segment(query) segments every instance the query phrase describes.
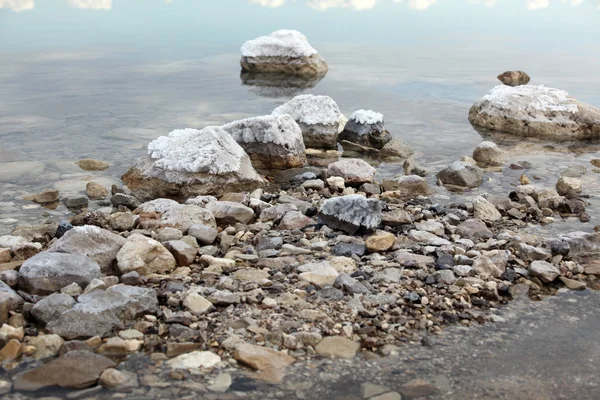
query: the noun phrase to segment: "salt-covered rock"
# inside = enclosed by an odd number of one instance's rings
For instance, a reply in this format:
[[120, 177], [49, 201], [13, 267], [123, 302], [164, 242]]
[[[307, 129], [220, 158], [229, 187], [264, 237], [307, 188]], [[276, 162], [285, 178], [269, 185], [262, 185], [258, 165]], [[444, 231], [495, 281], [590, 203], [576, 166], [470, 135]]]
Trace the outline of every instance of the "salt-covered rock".
[[344, 178], [345, 185], [359, 186], [364, 183], [372, 183], [376, 172], [376, 169], [362, 159], [349, 158], [337, 161], [333, 163], [329, 164], [327, 171], [329, 176], [336, 176]]
[[494, 143], [490, 141], [484, 141], [479, 144], [473, 151], [473, 159], [479, 164], [486, 166], [501, 166], [507, 162], [508, 156], [505, 151], [501, 149]]
[[351, 116], [338, 138], [339, 141], [346, 141], [364, 146], [371, 147], [377, 149], [381, 149], [392, 139], [391, 135], [385, 128], [382, 114], [369, 110], [360, 109], [354, 112]]
[[529, 84], [530, 79], [529, 75], [523, 71], [507, 71], [497, 76], [497, 78], [505, 85], [513, 87], [523, 85]]
[[303, 140], [302, 131], [296, 122], [288, 115], [278, 115], [276, 116], [263, 116], [245, 119], [226, 124], [222, 128], [236, 140], [251, 158], [254, 167], [264, 169], [283, 169], [303, 167], [306, 163], [305, 148]]
[[580, 180], [576, 178], [573, 178], [565, 176], [560, 176], [556, 184], [556, 190], [559, 195], [567, 197], [567, 198], [576, 197], [580, 195], [582, 191], [582, 184]]
[[176, 130], [151, 142], [148, 147], [148, 156], [140, 158], [132, 168], [121, 179], [137, 198], [148, 200], [163, 197], [190, 197], [209, 194], [218, 195], [228, 192], [250, 191], [264, 185], [265, 181], [253, 168], [249, 157], [232, 136], [219, 127], [207, 127], [201, 130], [191, 129]]
[[324, 201], [321, 211], [319, 214], [319, 220], [323, 223], [334, 229], [342, 230], [353, 235], [359, 228], [374, 229], [378, 227], [381, 222], [382, 205], [377, 199], [368, 199], [360, 195], [348, 195], [346, 196], [334, 197]]
[[295, 97], [286, 103], [276, 108], [272, 113], [273, 116], [277, 116], [287, 114], [291, 116], [301, 128], [305, 147], [310, 148], [337, 149], [337, 139], [339, 134], [340, 122], [342, 115], [338, 106], [334, 100], [327, 96], [318, 96], [310, 95], [300, 95]]
[[558, 139], [591, 139], [600, 137], [600, 109], [571, 98], [566, 91], [540, 86], [527, 85], [514, 87], [500, 85], [493, 88], [491, 92], [473, 105], [469, 112], [469, 120], [473, 125], [492, 130], [523, 136]]
[[181, 204], [169, 199], [157, 199], [141, 204], [134, 212], [140, 216], [139, 221], [140, 226], [145, 229], [159, 229], [167, 227], [179, 229], [183, 234], [188, 232], [190, 226], [197, 224], [204, 225], [209, 227], [216, 228], [216, 221], [211, 212], [202, 207], [188, 204]]
[[254, 218], [254, 210], [239, 203], [227, 201], [217, 201], [209, 203], [205, 208], [212, 213], [219, 225], [235, 225], [236, 223], [249, 224]]
[[384, 196], [386, 195], [396, 197], [407, 197], [426, 196], [432, 194], [434, 191], [429, 186], [425, 179], [416, 175], [411, 175], [405, 176], [401, 175], [390, 179], [384, 179], [382, 183], [385, 191]]
[[321, 76], [327, 73], [328, 67], [326, 62], [308, 42], [307, 38], [300, 32], [292, 30], [278, 30], [267, 36], [262, 36], [244, 43], [241, 48], [242, 56], [240, 62], [242, 70], [251, 72], [272, 73], [303, 76]]
[[124, 238], [109, 231], [95, 226], [86, 225], [84, 226], [76, 227], [69, 230], [47, 250], [53, 252], [79, 254], [87, 256], [97, 262], [100, 266], [102, 273], [109, 274], [115, 270], [113, 268], [116, 264], [116, 256], [126, 240]]
[[10, 311], [16, 311], [22, 306], [24, 302], [22, 298], [11, 288], [7, 284], [0, 280], [0, 324], [5, 323], [10, 316]]
[[459, 161], [455, 161], [437, 174], [438, 179], [444, 184], [470, 188], [474, 188], [480, 186], [483, 182], [483, 171], [475, 165]]
[[33, 294], [41, 295], [45, 295], [53, 293], [74, 282], [83, 288], [89, 284], [92, 279], [100, 277], [101, 270], [99, 264], [90, 258], [80, 254], [73, 254], [49, 252], [42, 252], [24, 262], [19, 271], [18, 284], [20, 289]]
[[169, 272], [176, 268], [176, 261], [172, 254], [159, 242], [139, 234], [131, 234], [117, 255], [118, 266], [119, 270], [122, 274], [128, 273], [134, 271], [142, 275], [157, 274]]

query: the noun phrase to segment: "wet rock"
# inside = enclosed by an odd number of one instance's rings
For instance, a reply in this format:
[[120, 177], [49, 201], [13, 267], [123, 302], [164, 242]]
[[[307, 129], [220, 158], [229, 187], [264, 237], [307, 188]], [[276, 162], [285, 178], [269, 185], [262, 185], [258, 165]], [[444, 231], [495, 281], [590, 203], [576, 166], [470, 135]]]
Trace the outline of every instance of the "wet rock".
[[54, 203], [58, 201], [59, 199], [59, 190], [55, 189], [47, 189], [33, 196], [32, 201], [39, 204], [45, 204]]
[[277, 383], [281, 381], [285, 375], [285, 371], [288, 366], [295, 362], [295, 359], [289, 355], [275, 350], [257, 346], [250, 344], [244, 343], [236, 346], [233, 356], [239, 362], [259, 372], [253, 377], [272, 383]]
[[483, 181], [483, 173], [481, 169], [476, 166], [461, 161], [457, 161], [452, 163], [446, 168], [441, 171], [436, 175], [443, 184], [469, 188], [474, 188], [480, 186]]
[[383, 231], [379, 231], [374, 234], [368, 237], [365, 242], [366, 247], [369, 252], [384, 252], [390, 249], [394, 245], [395, 241], [395, 236], [388, 232]]
[[214, 381], [211, 385], [207, 387], [209, 391], [217, 393], [224, 393], [228, 391], [231, 386], [232, 382], [232, 378], [230, 374], [226, 373], [221, 373], [216, 377]]
[[119, 284], [111, 287], [106, 290], [96, 290], [90, 293], [81, 295], [77, 298], [78, 303], [69, 310], [64, 312], [57, 318], [48, 323], [47, 328], [51, 333], [55, 333], [66, 339], [72, 339], [83, 337], [103, 336], [118, 328], [122, 328], [124, 324], [145, 313], [151, 313], [155, 311], [158, 303], [155, 292], [151, 289], [141, 288]]
[[391, 179], [383, 179], [383, 186], [385, 191], [382, 196], [398, 197], [402, 198], [405, 197], [410, 198], [418, 196], [426, 196], [435, 193], [429, 186], [425, 179], [416, 175], [409, 175], [407, 176], [397, 176]]
[[304, 142], [306, 148], [329, 149], [336, 149], [340, 125], [340, 120], [342, 115], [337, 104], [328, 96], [302, 95], [295, 97], [283, 105], [278, 107], [273, 111], [272, 115], [277, 116], [287, 114], [291, 116], [301, 128]]
[[137, 376], [134, 372], [123, 371], [112, 368], [108, 368], [102, 372], [102, 373], [99, 377], [99, 383], [105, 388], [118, 391], [129, 391], [139, 386], [139, 381]]
[[116, 263], [116, 256], [126, 240], [120, 236], [103, 229], [93, 226], [86, 225], [68, 230], [65, 234], [47, 250], [51, 252], [78, 254], [87, 256], [97, 262], [100, 266], [102, 273], [109, 274], [113, 272], [113, 267]]
[[115, 193], [111, 198], [111, 204], [115, 207], [124, 206], [131, 210], [135, 210], [136, 208], [140, 206], [141, 202], [133, 196], [122, 193]]
[[530, 78], [528, 74], [522, 71], [514, 70], [516, 71], [507, 71], [497, 76], [497, 78], [505, 85], [512, 87], [529, 84]]
[[249, 224], [254, 218], [254, 210], [239, 203], [227, 201], [217, 201], [209, 203], [205, 208], [214, 215], [218, 225], [235, 225], [236, 223]]
[[21, 289], [33, 294], [44, 295], [53, 293], [74, 282], [81, 286], [82, 288], [88, 285], [92, 279], [100, 277], [100, 266], [93, 260], [88, 257], [78, 254], [71, 254], [47, 252], [43, 252], [25, 261], [19, 270], [18, 284]]
[[381, 217], [382, 205], [378, 200], [372, 199], [368, 199], [359, 195], [348, 195], [346, 196], [336, 197], [325, 200], [322, 207], [319, 217], [320, 221], [333, 229], [338, 229], [353, 234], [361, 228], [370, 229], [374, 229], [378, 227], [381, 222]]
[[169, 272], [176, 268], [176, 261], [172, 254], [161, 244], [157, 241], [149, 238], [140, 234], [131, 234], [117, 255], [118, 269], [123, 274], [135, 271], [142, 275], [157, 274]]
[[576, 197], [581, 194], [582, 190], [582, 184], [580, 180], [576, 178], [572, 178], [564, 176], [561, 176], [558, 180], [556, 184], [556, 190], [559, 195], [567, 197], [567, 198]]
[[221, 363], [221, 358], [217, 355], [211, 352], [205, 351], [194, 351], [189, 353], [180, 355], [168, 361], [166, 364], [173, 369], [187, 369], [185, 370], [202, 368], [209, 369], [214, 367]]
[[583, 290], [587, 289], [587, 285], [583, 282], [571, 279], [561, 276], [559, 276], [560, 281], [569, 289], [572, 290]]
[[380, 152], [380, 157], [384, 158], [395, 157], [403, 159], [407, 159], [411, 157], [414, 153], [414, 149], [407, 143], [398, 139], [392, 139], [384, 145]]
[[474, 211], [474, 217], [479, 220], [486, 221], [494, 221], [501, 220], [502, 216], [495, 206], [480, 195], [473, 201]]
[[403, 397], [410, 399], [424, 398], [433, 394], [437, 391], [436, 387], [421, 379], [414, 379], [406, 383], [401, 386], [399, 391], [402, 393]]
[[250, 118], [233, 122], [221, 127], [237, 141], [250, 157], [255, 168], [272, 170], [303, 167], [306, 163], [305, 148], [302, 135], [302, 131], [296, 122], [288, 115], [280, 115], [276, 116], [265, 116]]
[[66, 232], [72, 229], [74, 227], [67, 221], [62, 220], [59, 224], [57, 228], [54, 236], [58, 239], [62, 238]]
[[338, 176], [343, 178], [346, 185], [354, 185], [358, 186], [364, 183], [369, 183], [373, 182], [374, 176], [377, 170], [366, 162], [360, 159], [343, 159], [330, 164], [328, 165], [328, 176]]
[[186, 198], [201, 195], [220, 195], [224, 193], [251, 191], [266, 184], [252, 166], [249, 157], [242, 148], [227, 132], [217, 127], [207, 127], [201, 130], [192, 129], [176, 130], [150, 143], [148, 147], [148, 155], [137, 160], [136, 165], [123, 175], [122, 180], [137, 198], [144, 200], [166, 197], [181, 197]]
[[543, 86], [536, 86], [528, 85], [513, 87], [500, 85], [493, 88], [491, 92], [473, 105], [469, 112], [469, 120], [473, 125], [497, 131], [523, 136], [553, 139], [588, 139], [597, 138], [600, 134], [600, 109], [569, 97], [568, 92]]
[[76, 350], [67, 353], [59, 358], [41, 366], [17, 376], [13, 385], [14, 389], [18, 391], [35, 391], [55, 386], [66, 388], [82, 389], [91, 386], [97, 382], [99, 377], [104, 370], [115, 366], [114, 362], [103, 356], [87, 351]]
[[102, 171], [107, 169], [111, 166], [110, 165], [109, 163], [104, 161], [93, 159], [82, 159], [75, 163], [80, 167], [80, 168], [86, 171]]
[[529, 268], [529, 272], [534, 276], [539, 278], [542, 282], [547, 283], [553, 282], [560, 274], [560, 270], [556, 267], [548, 262], [542, 261], [535, 261], [531, 263]]
[[600, 259], [600, 232], [589, 233], [583, 232], [573, 232], [559, 236], [561, 241], [567, 244], [569, 248], [569, 256], [571, 260], [583, 263], [589, 263]]
[[324, 357], [332, 357], [346, 359], [350, 359], [354, 357], [360, 348], [360, 344], [348, 339], [338, 336], [331, 336], [325, 338], [315, 347], [315, 351], [320, 355]]
[[278, 30], [266, 36], [262, 36], [244, 43], [242, 47], [242, 57], [240, 62], [242, 70], [254, 73], [273, 74], [292, 75], [306, 77], [322, 76], [327, 73], [328, 67], [326, 62], [308, 42], [307, 38], [300, 32], [292, 30]]
[[105, 199], [109, 194], [109, 190], [97, 182], [92, 181], [87, 183], [85, 190], [86, 194], [90, 199], [94, 200]]
[[370, 110], [365, 110], [361, 109], [354, 112], [346, 123], [344, 129], [340, 134], [338, 140], [358, 144], [362, 146], [370, 147], [381, 150], [392, 138], [391, 135], [386, 129], [383, 120], [383, 115]]
[[498, 147], [495, 143], [488, 141], [484, 141], [477, 146], [473, 152], [473, 159], [479, 164], [486, 166], [501, 166], [505, 164], [508, 160], [508, 156], [506, 152]]
[[63, 312], [72, 308], [77, 303], [70, 295], [59, 293], [53, 293], [35, 304], [32, 309], [31, 312], [34, 318], [42, 324], [44, 325], [60, 316]]
[[88, 198], [86, 197], [78, 196], [74, 195], [72, 196], [67, 196], [62, 198], [62, 202], [68, 209], [73, 210], [80, 210], [88, 207]]

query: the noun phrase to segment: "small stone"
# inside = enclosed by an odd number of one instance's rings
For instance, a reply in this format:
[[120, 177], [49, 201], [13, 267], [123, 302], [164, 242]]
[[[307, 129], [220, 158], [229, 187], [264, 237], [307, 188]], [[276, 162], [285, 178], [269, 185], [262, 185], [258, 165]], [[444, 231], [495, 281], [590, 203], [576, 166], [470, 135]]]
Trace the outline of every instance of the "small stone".
[[94, 200], [105, 199], [109, 194], [109, 190], [100, 184], [93, 181], [91, 181], [86, 184], [86, 188], [85, 190], [86, 194], [90, 199]]
[[119, 391], [129, 391], [139, 386], [139, 381], [137, 376], [134, 372], [123, 371], [112, 368], [108, 368], [100, 374], [99, 381], [100, 385], [108, 389]]
[[395, 241], [395, 236], [391, 233], [383, 231], [379, 231], [374, 234], [368, 237], [365, 242], [366, 247], [369, 252], [383, 252], [387, 251], [394, 245]]
[[585, 290], [588, 286], [583, 282], [571, 279], [561, 276], [559, 278], [560, 280], [568, 289], [573, 290]]
[[86, 171], [102, 171], [107, 169], [111, 166], [108, 162], [92, 159], [82, 159], [75, 163], [80, 167], [80, 168]]
[[212, 303], [204, 297], [199, 294], [194, 292], [190, 292], [185, 298], [183, 302], [184, 307], [185, 307], [193, 313], [196, 314], [203, 314], [215, 308]]
[[339, 336], [331, 336], [325, 338], [315, 347], [315, 351], [320, 355], [324, 357], [333, 357], [337, 358], [350, 359], [354, 357], [360, 348], [360, 344], [346, 338]]
[[232, 378], [230, 374], [226, 373], [220, 373], [215, 379], [213, 383], [207, 387], [209, 391], [217, 393], [224, 393], [228, 391], [232, 383]]
[[582, 185], [580, 180], [576, 178], [566, 177], [568, 176], [561, 176], [558, 180], [556, 184], [556, 190], [559, 195], [567, 197], [575, 197], [580, 195], [582, 191]]
[[345, 184], [360, 186], [362, 183], [372, 183], [376, 172], [375, 168], [374, 168], [362, 159], [343, 159], [330, 164], [328, 165], [328, 175], [330, 176], [343, 177]]
[[136, 271], [142, 275], [146, 275], [154, 273], [163, 273], [172, 271], [176, 266], [176, 261], [172, 254], [159, 242], [139, 234], [131, 234], [117, 255], [118, 269], [124, 274], [132, 271]]
[[54, 203], [58, 201], [59, 199], [59, 190], [53, 189], [46, 189], [32, 198], [32, 201], [39, 204], [45, 204]]
[[506, 152], [498, 147], [495, 143], [488, 141], [484, 141], [477, 146], [473, 152], [473, 159], [479, 164], [486, 166], [501, 166], [505, 164], [508, 160], [508, 156]]
[[496, 221], [501, 219], [502, 217], [500, 213], [494, 205], [481, 196], [479, 196], [473, 201], [474, 211], [474, 218], [485, 221]]
[[483, 182], [483, 171], [476, 166], [460, 161], [458, 161], [451, 164], [446, 168], [438, 173], [437, 177], [443, 184], [469, 188], [474, 188], [480, 186]]
[[211, 245], [215, 240], [218, 234], [218, 230], [211, 226], [200, 224], [192, 224], [189, 229], [188, 234], [196, 239], [200, 245]]
[[21, 345], [19, 341], [15, 339], [10, 339], [0, 350], [0, 362], [7, 362], [12, 361], [18, 358], [21, 354]]
[[560, 274], [560, 270], [553, 265], [545, 261], [535, 261], [531, 263], [529, 270], [532, 275], [539, 278], [542, 282], [546, 283], [550, 283], [556, 279]]
[[185, 370], [202, 368], [209, 369], [213, 368], [221, 363], [221, 358], [217, 355], [211, 352], [205, 351], [194, 351], [189, 353], [180, 355], [168, 361], [165, 363], [173, 369], [187, 369]]
[[401, 386], [399, 391], [401, 392], [403, 396], [409, 398], [409, 399], [426, 397], [436, 392], [437, 391], [436, 387], [421, 379], [414, 379]]
[[273, 383], [278, 383], [284, 378], [286, 367], [295, 362], [295, 359], [288, 354], [271, 349], [249, 344], [243, 343], [236, 346], [233, 356], [238, 361], [258, 371], [255, 377], [262, 380]]
[[64, 340], [59, 336], [55, 334], [48, 334], [32, 338], [29, 340], [29, 344], [35, 347], [34, 359], [39, 360], [56, 356], [64, 342]]

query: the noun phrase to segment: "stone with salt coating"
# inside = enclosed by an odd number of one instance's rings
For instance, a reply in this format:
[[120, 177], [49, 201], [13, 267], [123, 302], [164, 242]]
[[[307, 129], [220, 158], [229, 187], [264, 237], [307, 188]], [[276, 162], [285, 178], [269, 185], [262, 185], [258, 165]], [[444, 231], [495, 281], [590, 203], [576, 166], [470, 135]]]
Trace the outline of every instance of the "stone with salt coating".
[[298, 95], [286, 103], [276, 108], [272, 113], [273, 116], [277, 116], [287, 114], [291, 116], [301, 128], [304, 141], [305, 147], [310, 148], [335, 149], [337, 145], [337, 140], [340, 128], [340, 122], [343, 116], [336, 102], [331, 97], [318, 95]]
[[303, 167], [306, 163], [305, 148], [301, 129], [291, 116], [285, 114], [276, 116], [263, 116], [245, 119], [226, 124], [222, 128], [234, 138], [244, 149], [249, 155], [255, 167], [265, 169], [283, 169]]
[[526, 85], [513, 87], [502, 85], [493, 88], [491, 92], [473, 105], [469, 112], [469, 120], [473, 125], [495, 131], [504, 132], [521, 136], [557, 139], [591, 139], [600, 137], [600, 109], [574, 99], [566, 91], [542, 86]]
[[148, 156], [138, 159], [136, 163], [121, 179], [138, 199], [147, 200], [162, 197], [182, 197], [186, 198], [202, 195], [220, 195], [227, 192], [237, 192], [250, 191], [262, 186], [266, 183], [252, 166], [249, 157], [240, 145], [226, 132], [221, 128], [212, 126], [201, 130], [191, 129], [176, 130], [151, 142], [148, 146]]
[[346, 124], [338, 139], [343, 143], [345, 141], [380, 150], [392, 139], [391, 135], [385, 128], [383, 120], [383, 115], [374, 111], [361, 109], [354, 112]]
[[266, 36], [261, 36], [255, 39], [247, 41], [241, 47], [242, 56], [240, 62], [243, 71], [265, 73], [293, 75], [308, 77], [325, 75], [328, 70], [327, 63], [308, 42], [306, 36], [296, 30], [278, 30]]
[[377, 199], [368, 199], [360, 195], [348, 195], [328, 199], [324, 202], [318, 219], [323, 223], [334, 229], [338, 229], [346, 232], [350, 234], [354, 234], [361, 228], [369, 230], [377, 228], [381, 222], [382, 205]]

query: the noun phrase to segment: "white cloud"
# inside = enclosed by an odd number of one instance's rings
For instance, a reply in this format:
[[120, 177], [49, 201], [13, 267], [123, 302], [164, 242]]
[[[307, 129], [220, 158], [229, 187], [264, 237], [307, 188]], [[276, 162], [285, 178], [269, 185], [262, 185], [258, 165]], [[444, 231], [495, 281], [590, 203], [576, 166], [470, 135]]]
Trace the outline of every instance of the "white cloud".
[[[437, 2], [437, 0], [408, 0], [407, 4], [409, 8], [421, 11], [426, 9]], [[396, 3], [402, 3], [405, 1], [403, 0], [393, 0], [395, 4]]]
[[549, 0], [527, 0], [527, 8], [530, 10], [534, 10], [547, 8], [549, 5]]
[[476, 4], [481, 4], [487, 7], [493, 7], [497, 4], [498, 0], [470, 0], [471, 3]]
[[35, 5], [33, 0], [0, 0], [0, 9], [7, 8], [13, 11], [18, 12], [25, 11], [33, 9]]
[[373, 8], [377, 4], [377, 0], [308, 0], [307, 5], [312, 8], [318, 10], [326, 10], [330, 8], [335, 8], [339, 7], [346, 8], [351, 8], [357, 10], [361, 10]]
[[250, 4], [257, 4], [264, 7], [274, 8], [279, 7], [284, 4], [286, 0], [250, 0]]
[[84, 9], [109, 10], [112, 8], [112, 0], [67, 0], [69, 7]]

